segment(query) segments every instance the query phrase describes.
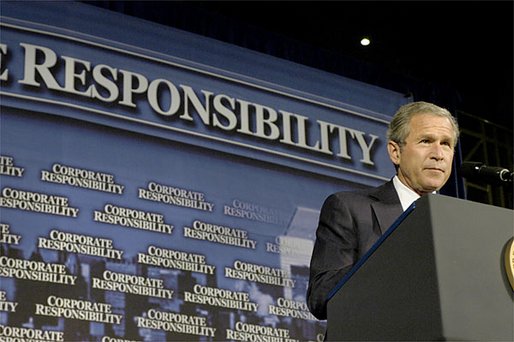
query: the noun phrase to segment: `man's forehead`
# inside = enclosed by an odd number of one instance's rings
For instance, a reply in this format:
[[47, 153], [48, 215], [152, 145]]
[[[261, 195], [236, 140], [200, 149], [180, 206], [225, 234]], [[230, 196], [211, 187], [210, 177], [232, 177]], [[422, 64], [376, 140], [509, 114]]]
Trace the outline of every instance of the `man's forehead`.
[[419, 113], [412, 117], [410, 123], [410, 130], [409, 134], [410, 136], [414, 135], [418, 137], [421, 136], [441, 136], [451, 138], [453, 139], [455, 135], [453, 127], [450, 120], [446, 117], [432, 114], [428, 113]]
[[413, 116], [410, 121], [410, 128], [416, 128], [429, 129], [431, 128], [435, 130], [447, 130], [453, 131], [453, 127], [449, 118], [442, 116], [437, 115], [428, 113], [421, 113]]

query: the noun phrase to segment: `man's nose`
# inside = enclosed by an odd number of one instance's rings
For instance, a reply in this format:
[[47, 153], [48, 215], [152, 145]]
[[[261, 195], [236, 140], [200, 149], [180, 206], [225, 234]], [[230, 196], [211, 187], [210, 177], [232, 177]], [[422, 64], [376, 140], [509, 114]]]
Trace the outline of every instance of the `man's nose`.
[[444, 159], [444, 155], [443, 146], [439, 144], [433, 144], [433, 147], [431, 153], [431, 158], [435, 159], [436, 160], [442, 160]]

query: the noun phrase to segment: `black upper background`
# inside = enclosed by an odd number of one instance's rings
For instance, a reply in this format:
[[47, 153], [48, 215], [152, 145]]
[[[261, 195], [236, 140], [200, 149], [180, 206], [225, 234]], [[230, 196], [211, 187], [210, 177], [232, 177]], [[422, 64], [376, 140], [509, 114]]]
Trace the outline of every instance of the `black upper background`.
[[[426, 100], [448, 108], [453, 112], [460, 110], [513, 130], [513, 1], [507, 1], [184, 1], [82, 1], [90, 4], [209, 37], [399, 92], [414, 95], [414, 100]], [[361, 35], [370, 35], [373, 44], [363, 48], [359, 43]]]

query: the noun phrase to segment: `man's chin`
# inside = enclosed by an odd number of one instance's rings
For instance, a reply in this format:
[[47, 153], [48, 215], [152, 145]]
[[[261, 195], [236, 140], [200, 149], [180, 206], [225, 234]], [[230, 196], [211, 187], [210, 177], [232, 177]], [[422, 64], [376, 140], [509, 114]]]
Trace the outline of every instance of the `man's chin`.
[[439, 182], [435, 183], [432, 183], [426, 184], [425, 188], [424, 186], [425, 193], [432, 193], [441, 189], [444, 184], [444, 182]]

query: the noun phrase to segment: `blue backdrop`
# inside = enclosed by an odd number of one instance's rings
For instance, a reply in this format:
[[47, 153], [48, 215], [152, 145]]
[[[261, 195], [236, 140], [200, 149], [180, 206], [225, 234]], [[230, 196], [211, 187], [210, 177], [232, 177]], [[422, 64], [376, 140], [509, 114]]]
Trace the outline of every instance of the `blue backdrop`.
[[7, 309], [0, 313], [0, 335], [13, 336], [17, 333], [57, 340], [237, 340], [319, 340], [325, 325], [310, 315], [305, 305], [308, 268], [320, 206], [329, 193], [377, 185], [395, 174], [384, 147], [387, 122], [398, 106], [410, 100], [397, 93], [183, 32], [75, 3], [43, 2], [24, 4], [9, 2], [1, 4], [0, 72], [1, 86], [1, 199], [2, 254], [0, 265], [0, 297]]

